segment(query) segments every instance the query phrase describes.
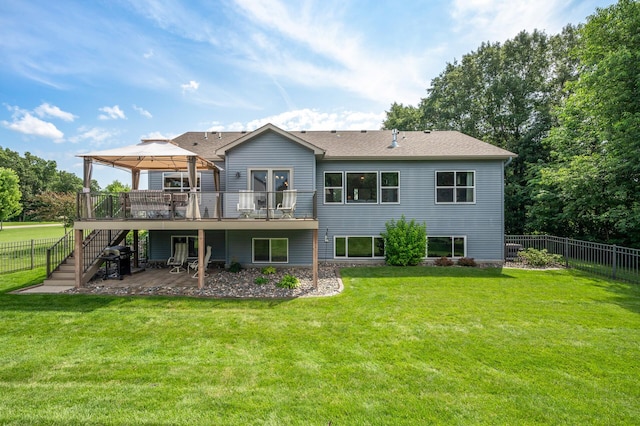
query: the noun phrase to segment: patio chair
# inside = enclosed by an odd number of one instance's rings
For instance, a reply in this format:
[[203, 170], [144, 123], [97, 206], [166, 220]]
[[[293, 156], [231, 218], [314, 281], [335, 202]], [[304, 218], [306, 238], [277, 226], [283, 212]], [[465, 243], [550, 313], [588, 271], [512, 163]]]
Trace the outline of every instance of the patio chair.
[[251, 213], [255, 212], [255, 207], [254, 196], [253, 191], [241, 190], [239, 193], [239, 201], [237, 205], [237, 209], [241, 214], [241, 216], [245, 218], [249, 218]]
[[[192, 276], [192, 278], [198, 278], [198, 270], [199, 264], [198, 259], [197, 259], [192, 262], [188, 263], [188, 270], [190, 274], [191, 272], [189, 271], [194, 270], [195, 272]], [[206, 270], [210, 261], [211, 255], [211, 246], [207, 246], [204, 261], [205, 277], [209, 276], [206, 272]]]
[[173, 274], [179, 273], [186, 270], [181, 266], [186, 262], [187, 254], [187, 243], [177, 243], [175, 246], [175, 250], [174, 255], [167, 260], [167, 265], [173, 267], [169, 272]]
[[283, 197], [282, 202], [277, 205], [276, 209], [282, 211], [282, 218], [293, 218], [293, 214], [295, 210], [297, 197], [297, 192], [294, 188], [294, 190], [287, 190], [283, 191]]

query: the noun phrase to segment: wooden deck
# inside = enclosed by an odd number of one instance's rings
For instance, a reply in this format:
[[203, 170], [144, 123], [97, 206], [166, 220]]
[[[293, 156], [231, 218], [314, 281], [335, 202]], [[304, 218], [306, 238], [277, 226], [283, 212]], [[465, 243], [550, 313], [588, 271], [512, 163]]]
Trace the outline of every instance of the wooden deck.
[[123, 275], [122, 280], [116, 279], [108, 279], [104, 280], [98, 279], [89, 282], [86, 286], [102, 285], [115, 288], [122, 287], [137, 287], [141, 288], [164, 287], [189, 287], [198, 288], [198, 279], [192, 277], [193, 273], [193, 269], [189, 272], [183, 272], [175, 274], [169, 273], [170, 268], [149, 268], [140, 270], [134, 270], [132, 275]]

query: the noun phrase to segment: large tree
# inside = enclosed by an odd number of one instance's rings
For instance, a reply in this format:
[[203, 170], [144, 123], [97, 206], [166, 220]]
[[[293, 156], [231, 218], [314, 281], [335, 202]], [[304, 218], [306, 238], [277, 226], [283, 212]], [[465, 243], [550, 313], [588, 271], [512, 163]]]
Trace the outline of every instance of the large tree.
[[11, 169], [0, 167], [0, 230], [2, 230], [2, 222], [11, 218], [20, 213], [22, 209], [20, 202], [21, 198], [21, 193], [19, 187], [19, 179], [16, 173]]
[[548, 230], [550, 224], [565, 228], [570, 236], [617, 243], [640, 247], [640, 3], [632, 0], [620, 0], [617, 4], [596, 11], [580, 31], [580, 42], [574, 52], [580, 63], [580, 78], [568, 86], [570, 95], [559, 110], [559, 125], [554, 128], [546, 142], [553, 152], [553, 164], [542, 168], [532, 183], [537, 201], [530, 209], [531, 222], [535, 230]]

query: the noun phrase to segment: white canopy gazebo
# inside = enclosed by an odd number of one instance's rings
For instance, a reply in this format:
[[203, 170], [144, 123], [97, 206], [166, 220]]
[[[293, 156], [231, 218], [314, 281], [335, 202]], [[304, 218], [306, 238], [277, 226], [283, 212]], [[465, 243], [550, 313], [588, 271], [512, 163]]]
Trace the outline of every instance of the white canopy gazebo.
[[[136, 190], [139, 186], [140, 172], [144, 170], [155, 170], [188, 171], [190, 190], [186, 216], [191, 219], [200, 219], [200, 213], [197, 202], [196, 190], [197, 170], [212, 170], [214, 174], [215, 191], [219, 191], [220, 169], [216, 165], [192, 152], [175, 145], [171, 140], [143, 139], [140, 144], [76, 155], [84, 159], [84, 193], [90, 192], [90, 187], [92, 171], [92, 164], [96, 163], [129, 170], [132, 174], [132, 189]], [[86, 197], [88, 203], [91, 197]], [[90, 211], [89, 204], [86, 209]]]

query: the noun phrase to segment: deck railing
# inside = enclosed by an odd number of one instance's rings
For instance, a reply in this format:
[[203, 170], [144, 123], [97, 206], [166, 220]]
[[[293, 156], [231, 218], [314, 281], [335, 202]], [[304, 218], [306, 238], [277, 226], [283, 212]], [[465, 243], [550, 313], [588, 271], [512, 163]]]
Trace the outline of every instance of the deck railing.
[[[211, 220], [244, 219], [250, 218], [267, 220], [283, 218], [292, 219], [317, 219], [317, 200], [316, 191], [296, 190], [294, 196], [286, 191], [253, 191], [199, 192], [195, 193], [152, 190], [138, 190], [119, 193], [77, 193], [77, 216], [81, 221], [88, 220]], [[295, 200], [295, 208], [291, 210], [286, 209], [286, 201]], [[195, 202], [197, 212], [189, 208]]]
[[640, 283], [640, 250], [631, 248], [617, 246], [546, 235], [511, 235], [505, 237], [505, 243], [520, 245], [523, 249], [532, 248], [541, 250], [546, 249], [549, 253], [562, 255], [566, 266], [590, 272], [598, 275], [635, 283]]

